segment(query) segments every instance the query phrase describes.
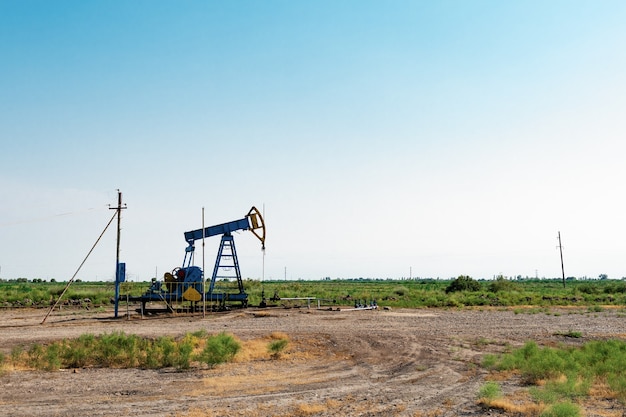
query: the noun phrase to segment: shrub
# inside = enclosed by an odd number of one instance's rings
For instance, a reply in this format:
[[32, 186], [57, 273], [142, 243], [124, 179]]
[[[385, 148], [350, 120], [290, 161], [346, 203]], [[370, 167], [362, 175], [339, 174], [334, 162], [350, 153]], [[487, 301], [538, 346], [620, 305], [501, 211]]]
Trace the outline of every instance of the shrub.
[[177, 355], [176, 359], [175, 364], [178, 369], [190, 369], [191, 358], [193, 351], [193, 345], [190, 341], [184, 340], [178, 344]]
[[489, 283], [488, 290], [495, 293], [497, 292], [514, 291], [518, 289], [518, 287], [515, 283], [504, 278], [500, 276], [495, 280]]
[[577, 287], [577, 290], [583, 293], [588, 294], [595, 294], [599, 293], [599, 289], [596, 285], [592, 284], [582, 284]]
[[408, 295], [409, 291], [406, 287], [402, 286], [399, 286], [394, 288], [393, 293], [401, 297], [407, 295]]
[[483, 359], [483, 365], [502, 370], [517, 370], [529, 382], [537, 385], [528, 391], [536, 403], [553, 404], [542, 416], [579, 416], [581, 411], [571, 402], [577, 398], [590, 396], [591, 388], [596, 381], [606, 381], [612, 392], [611, 395], [622, 401], [626, 401], [626, 342], [620, 340], [591, 341], [577, 348], [572, 347], [552, 348], [539, 348], [535, 342], [527, 342], [523, 348], [497, 357], [490, 356]]
[[544, 411], [541, 415], [541, 417], [578, 417], [582, 415], [578, 406], [570, 402], [562, 402], [553, 405]]
[[22, 346], [16, 346], [12, 348], [11, 353], [11, 361], [13, 365], [13, 366], [17, 365], [19, 361], [22, 356], [24, 350]]
[[480, 291], [481, 287], [480, 283], [468, 276], [461, 275], [449, 284], [445, 291], [447, 293], [461, 291]]
[[220, 334], [212, 336], [207, 339], [206, 344], [201, 354], [199, 355], [198, 360], [205, 363], [211, 367], [229, 361], [238, 353], [241, 348], [241, 344], [235, 340], [233, 336], [224, 332], [220, 333]]
[[79, 343], [74, 343], [66, 347], [62, 354], [62, 357], [66, 367], [73, 368], [78, 368], [83, 367], [87, 365], [92, 353], [88, 348], [83, 345]]
[[288, 339], [287, 339], [281, 338], [283, 339], [278, 339], [273, 341], [269, 343], [268, 348], [268, 350], [271, 354], [272, 358], [277, 359], [285, 348], [287, 347], [288, 343]]
[[208, 336], [208, 332], [204, 329], [202, 329], [191, 333], [191, 337], [192, 336], [198, 339], [203, 339], [207, 337]]
[[62, 364], [60, 354], [60, 345], [56, 343], [47, 347], [45, 351], [45, 362], [44, 369], [49, 371], [56, 370], [60, 369]]
[[44, 369], [45, 367], [43, 363], [44, 348], [39, 344], [35, 344], [29, 349], [28, 354], [29, 360], [32, 365], [35, 369]]
[[103, 334], [99, 339], [98, 349], [99, 355], [98, 359], [99, 365], [125, 368], [139, 365], [140, 339], [137, 335], [127, 335], [122, 332], [114, 332], [110, 334]]
[[483, 357], [482, 361], [482, 365], [484, 368], [491, 369], [495, 367], [497, 363], [498, 359], [496, 355], [492, 354], [487, 354]]
[[173, 338], [163, 336], [158, 338], [149, 346], [146, 355], [146, 361], [145, 365], [150, 368], [157, 368], [174, 366], [176, 362], [175, 359], [176, 345]]
[[489, 401], [493, 400], [502, 396], [501, 388], [498, 383], [493, 381], [489, 381], [482, 386], [479, 391], [479, 398], [484, 399]]

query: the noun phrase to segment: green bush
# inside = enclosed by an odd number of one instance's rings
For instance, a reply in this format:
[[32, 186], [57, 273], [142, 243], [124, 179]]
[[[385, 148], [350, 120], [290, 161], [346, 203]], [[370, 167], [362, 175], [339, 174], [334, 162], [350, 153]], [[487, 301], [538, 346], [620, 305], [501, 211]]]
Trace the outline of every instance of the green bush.
[[205, 347], [200, 355], [199, 354], [198, 360], [205, 363], [211, 367], [229, 361], [238, 353], [241, 348], [240, 343], [236, 341], [232, 335], [223, 332], [217, 335], [211, 336], [207, 339]]
[[606, 381], [616, 397], [622, 402], [626, 402], [626, 342], [619, 340], [589, 341], [580, 347], [549, 348], [551, 347], [540, 348], [535, 342], [528, 342], [520, 349], [497, 357], [487, 355], [483, 360], [483, 366], [503, 370], [517, 370], [530, 383], [537, 384], [542, 381], [541, 386], [532, 387], [529, 392], [535, 401], [553, 405], [545, 416], [571, 415], [565, 413], [571, 409], [573, 400], [588, 396], [592, 385], [598, 380]]
[[63, 361], [66, 367], [71, 368], [81, 368], [87, 366], [92, 353], [88, 348], [84, 346], [77, 343], [69, 346], [65, 349], [62, 355]]
[[49, 371], [56, 370], [60, 369], [62, 364], [60, 353], [61, 354], [60, 344], [52, 344], [45, 349], [45, 362], [44, 369]]
[[45, 369], [44, 358], [44, 349], [42, 345], [38, 344], [35, 344], [29, 349], [28, 354], [29, 360], [32, 365], [35, 369]]
[[141, 351], [140, 347], [141, 343], [141, 339], [135, 335], [127, 335], [122, 332], [114, 332], [110, 334], [103, 334], [99, 339], [98, 353], [99, 365], [111, 367], [117, 367], [126, 368], [138, 366], [141, 361]]
[[468, 276], [461, 275], [449, 284], [445, 291], [447, 293], [462, 291], [480, 291], [481, 287], [480, 283]]
[[177, 354], [175, 364], [178, 369], [189, 369], [190, 367], [191, 360], [194, 347], [191, 341], [187, 340], [184, 340], [178, 344]]
[[[198, 360], [211, 366], [231, 360], [241, 347], [233, 336], [223, 333], [213, 336], [206, 336], [206, 330], [188, 334], [177, 340], [170, 337], [160, 337], [154, 340], [117, 332], [95, 336], [87, 333], [75, 339], [58, 341], [47, 346], [34, 344], [25, 353], [22, 347], [14, 347], [11, 353], [11, 360], [14, 366], [23, 365], [36, 369], [53, 371], [62, 368], [73, 368], [91, 366], [122, 368], [130, 368], [139, 367], [155, 369], [167, 367], [175, 367], [180, 370], [189, 369], [194, 361]], [[193, 353], [204, 343], [204, 350], [197, 356]], [[0, 359], [0, 365], [7, 360], [3, 355]], [[276, 347], [277, 351], [283, 350], [281, 347]]]
[[498, 360], [497, 356], [493, 354], [487, 354], [483, 357], [481, 365], [485, 368], [490, 369], [491, 369], [495, 368]]
[[480, 387], [479, 394], [479, 398], [484, 399], [491, 401], [502, 396], [501, 388], [497, 382], [489, 381]]
[[394, 288], [393, 293], [401, 297], [402, 297], [409, 294], [409, 290], [405, 287], [403, 286], [399, 286]]
[[514, 291], [518, 289], [518, 285], [517, 284], [502, 277], [498, 277], [497, 279], [489, 283], [488, 287], [488, 291], [495, 293], [499, 292]]
[[581, 412], [578, 406], [570, 402], [562, 402], [553, 405], [547, 408], [541, 415], [541, 417], [577, 417], [581, 416]]
[[176, 361], [175, 359], [176, 345], [175, 341], [170, 337], [161, 336], [148, 346], [146, 353], [146, 361], [145, 365], [149, 368], [155, 368], [170, 367], [175, 365]]

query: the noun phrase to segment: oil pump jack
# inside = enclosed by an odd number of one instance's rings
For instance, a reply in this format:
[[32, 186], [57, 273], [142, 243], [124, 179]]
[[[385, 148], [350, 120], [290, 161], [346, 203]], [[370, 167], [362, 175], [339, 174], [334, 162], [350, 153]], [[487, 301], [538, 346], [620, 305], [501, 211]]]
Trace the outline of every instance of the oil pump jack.
[[[243, 218], [229, 222], [190, 231], [183, 233], [187, 244], [182, 265], [164, 274], [163, 282], [154, 279], [148, 291], [139, 297], [133, 297], [131, 301], [141, 301], [143, 311], [147, 302], [154, 301], [164, 301], [171, 307], [172, 302], [189, 301], [193, 304], [204, 299], [223, 309], [227, 302], [240, 302], [242, 307], [246, 307], [248, 302], [248, 296], [245, 291], [242, 279], [234, 241], [233, 232], [242, 231], [249, 231], [260, 240], [263, 251], [265, 247], [265, 225], [263, 217], [254, 205]], [[193, 265], [196, 240], [222, 235], [214, 268], [208, 288], [203, 280], [202, 268]], [[221, 283], [236, 283], [236, 288], [227, 285], [219, 289]]]

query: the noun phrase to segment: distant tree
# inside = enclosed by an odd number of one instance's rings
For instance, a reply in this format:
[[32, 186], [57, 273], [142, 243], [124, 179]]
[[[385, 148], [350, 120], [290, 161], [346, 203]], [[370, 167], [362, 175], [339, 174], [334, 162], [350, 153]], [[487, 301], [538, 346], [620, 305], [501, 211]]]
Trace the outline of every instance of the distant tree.
[[453, 281], [448, 286], [445, 291], [446, 293], [462, 291], [478, 291], [482, 288], [479, 282], [468, 276], [461, 275]]
[[599, 274], [599, 278], [600, 280], [604, 280], [608, 279], [608, 275], [603, 273], [604, 274]]

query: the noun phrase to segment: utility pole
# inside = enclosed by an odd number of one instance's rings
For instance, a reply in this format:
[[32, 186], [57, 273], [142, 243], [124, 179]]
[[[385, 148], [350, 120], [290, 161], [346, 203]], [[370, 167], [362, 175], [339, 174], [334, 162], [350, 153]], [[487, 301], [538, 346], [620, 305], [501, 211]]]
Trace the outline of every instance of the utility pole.
[[116, 252], [116, 257], [115, 280], [115, 309], [114, 314], [116, 319], [118, 316], [118, 311], [119, 289], [121, 277], [120, 276], [120, 264], [119, 260], [120, 250], [121, 220], [121, 210], [127, 208], [126, 206], [122, 206], [122, 193], [118, 188], [118, 203], [117, 207], [111, 207], [109, 208], [117, 210], [117, 229]]
[[558, 247], [560, 251], [560, 256], [562, 272], [563, 286], [565, 289], [565, 276], [564, 272], [563, 255], [562, 250], [561, 239], [560, 230], [558, 233], [558, 240], [559, 244]]
[[202, 306], [203, 312], [203, 318], [206, 318], [206, 288], [205, 265], [205, 240], [206, 236], [205, 225], [205, 209], [206, 208], [202, 207], [202, 292], [203, 308]]

